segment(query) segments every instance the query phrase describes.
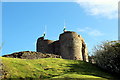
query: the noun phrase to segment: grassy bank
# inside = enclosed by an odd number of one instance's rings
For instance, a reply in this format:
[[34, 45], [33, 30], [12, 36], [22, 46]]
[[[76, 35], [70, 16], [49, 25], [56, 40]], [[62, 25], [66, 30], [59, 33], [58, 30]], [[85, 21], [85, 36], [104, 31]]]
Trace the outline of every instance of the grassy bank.
[[65, 79], [68, 80], [66, 79], [79, 80], [77, 79], [84, 80], [108, 80], [113, 79], [113, 76], [112, 75], [105, 72], [100, 69], [92, 64], [86, 62], [75, 60], [69, 60], [57, 58], [51, 58], [35, 59], [24, 59], [12, 58], [0, 57], [1, 60], [2, 58], [3, 68], [3, 69], [5, 73], [3, 73], [2, 77], [7, 78], [17, 79], [16, 78], [22, 79], [26, 78], [27, 79], [32, 79], [32, 78], [36, 79], [40, 78], [38, 79], [63, 79], [61, 80]]

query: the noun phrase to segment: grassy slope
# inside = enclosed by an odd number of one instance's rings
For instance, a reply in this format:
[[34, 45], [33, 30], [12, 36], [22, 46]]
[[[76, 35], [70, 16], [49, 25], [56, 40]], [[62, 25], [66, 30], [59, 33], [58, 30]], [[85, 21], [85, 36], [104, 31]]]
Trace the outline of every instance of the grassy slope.
[[4, 70], [8, 72], [7, 78], [65, 78], [63, 79], [70, 78], [80, 78], [80, 80], [96, 80], [97, 77], [97, 80], [107, 80], [111, 78], [112, 78], [111, 75], [102, 71], [98, 68], [89, 63], [87, 63], [82, 61], [72, 60], [68, 60], [56, 58], [52, 58], [36, 59], [32, 60], [28, 59], [24, 59], [10, 58], [0, 57], [1, 58], [4, 65], [5, 65]]

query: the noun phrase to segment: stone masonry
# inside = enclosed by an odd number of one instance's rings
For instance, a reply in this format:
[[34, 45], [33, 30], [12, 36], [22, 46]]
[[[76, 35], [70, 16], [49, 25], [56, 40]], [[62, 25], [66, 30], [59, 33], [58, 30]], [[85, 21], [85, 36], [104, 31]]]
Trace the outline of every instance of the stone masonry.
[[42, 37], [38, 38], [36, 48], [37, 46], [37, 52], [48, 53], [50, 53], [62, 56], [63, 59], [79, 60], [82, 60], [88, 62], [88, 54], [86, 45], [83, 38], [75, 32], [69, 31], [65, 31], [64, 33], [60, 34], [59, 38], [60, 39], [56, 41], [48, 40], [47, 40], [43, 38]]

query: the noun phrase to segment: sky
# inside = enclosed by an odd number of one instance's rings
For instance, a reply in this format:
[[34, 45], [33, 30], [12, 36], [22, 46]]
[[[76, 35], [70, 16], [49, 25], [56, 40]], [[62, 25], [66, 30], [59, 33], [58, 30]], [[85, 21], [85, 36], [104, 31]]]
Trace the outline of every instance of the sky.
[[[83, 37], [87, 45], [88, 49], [89, 52], [92, 52], [93, 47], [97, 45], [98, 45], [102, 42], [107, 40], [111, 41], [114, 40], [118, 40], [118, 18], [117, 20], [118, 14], [118, 9], [117, 4], [118, 4], [117, 0], [109, 0], [112, 2], [105, 2], [102, 0], [100, 0], [104, 2], [96, 2], [95, 0], [91, 0], [92, 2], [85, 0], [86, 2], [82, 0], [77, 0], [73, 2], [2, 2], [2, 37], [1, 46], [3, 43], [2, 50], [2, 54], [0, 55], [10, 54], [15, 52], [24, 51], [36, 51], [36, 42], [39, 37], [46, 31], [46, 35], [45, 38], [51, 40], [58, 40], [61, 33], [63, 33], [64, 23], [65, 22], [66, 29], [69, 31], [73, 31], [76, 32]], [[91, 53], [89, 53], [89, 54], [93, 54]], [[46, 25], [46, 30], [45, 28]]]

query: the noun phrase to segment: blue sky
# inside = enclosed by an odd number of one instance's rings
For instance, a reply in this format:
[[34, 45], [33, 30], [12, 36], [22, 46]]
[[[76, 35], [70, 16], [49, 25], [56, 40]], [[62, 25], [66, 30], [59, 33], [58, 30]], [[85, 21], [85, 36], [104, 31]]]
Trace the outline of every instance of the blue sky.
[[[3, 2], [2, 5], [2, 40], [3, 44], [2, 55], [11, 53], [16, 52], [29, 50], [30, 51], [36, 51], [36, 44], [37, 38], [38, 38], [43, 34], [45, 25], [47, 26], [46, 33], [47, 33], [46, 38], [47, 39], [54, 40], [58, 40], [59, 38], [59, 34], [63, 33], [64, 21], [65, 19], [67, 30], [74, 31], [81, 35], [85, 40], [86, 43], [88, 47], [88, 50], [91, 51], [94, 46], [99, 44], [101, 41], [110, 40], [117, 40], [118, 38], [118, 21], [116, 15], [117, 14], [116, 11], [117, 9], [112, 7], [112, 9], [109, 4], [107, 7], [102, 4], [104, 3], [99, 4], [99, 6], [97, 7], [93, 6], [96, 4], [92, 4], [90, 3], [88, 7], [88, 5], [84, 3], [74, 2]], [[113, 10], [112, 11], [108, 9], [110, 8]]]

